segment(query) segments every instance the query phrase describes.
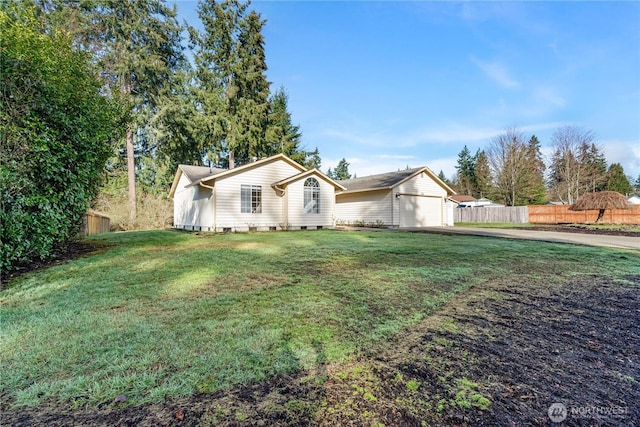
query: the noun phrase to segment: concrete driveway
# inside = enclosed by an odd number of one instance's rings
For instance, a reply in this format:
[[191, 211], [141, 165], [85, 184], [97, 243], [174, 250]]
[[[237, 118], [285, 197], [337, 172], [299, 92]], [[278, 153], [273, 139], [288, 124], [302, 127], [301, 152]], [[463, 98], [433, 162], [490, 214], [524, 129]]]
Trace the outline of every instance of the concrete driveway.
[[430, 228], [425, 228], [406, 230], [410, 231], [445, 234], [457, 234], [509, 238], [513, 239], [536, 240], [550, 242], [565, 243], [616, 248], [640, 250], [640, 237], [618, 236], [564, 232], [527, 230], [517, 229], [496, 229], [464, 227], [434, 227]]

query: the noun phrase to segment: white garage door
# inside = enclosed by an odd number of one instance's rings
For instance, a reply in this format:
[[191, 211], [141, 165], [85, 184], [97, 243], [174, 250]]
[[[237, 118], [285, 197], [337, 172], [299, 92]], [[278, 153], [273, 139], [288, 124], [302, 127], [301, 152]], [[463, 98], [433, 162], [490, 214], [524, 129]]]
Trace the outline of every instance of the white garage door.
[[442, 199], [435, 197], [414, 196], [408, 195], [402, 195], [400, 198], [400, 227], [419, 227], [442, 226]]

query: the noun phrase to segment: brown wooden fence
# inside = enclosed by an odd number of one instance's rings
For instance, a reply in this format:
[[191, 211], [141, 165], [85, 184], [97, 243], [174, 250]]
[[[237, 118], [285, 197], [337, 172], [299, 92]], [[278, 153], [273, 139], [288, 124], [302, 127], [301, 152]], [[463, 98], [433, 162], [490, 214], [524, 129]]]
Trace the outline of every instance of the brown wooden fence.
[[[578, 211], [573, 211], [569, 210], [570, 205], [532, 205], [528, 206], [529, 216], [529, 222], [534, 223], [594, 223], [598, 216], [598, 210]], [[635, 205], [629, 209], [606, 210], [602, 221], [603, 223], [626, 224], [640, 224], [640, 205]]]
[[110, 231], [110, 218], [103, 214], [89, 209], [86, 213], [83, 222], [81, 230], [79, 234], [81, 236], [85, 236], [93, 234], [108, 232]]

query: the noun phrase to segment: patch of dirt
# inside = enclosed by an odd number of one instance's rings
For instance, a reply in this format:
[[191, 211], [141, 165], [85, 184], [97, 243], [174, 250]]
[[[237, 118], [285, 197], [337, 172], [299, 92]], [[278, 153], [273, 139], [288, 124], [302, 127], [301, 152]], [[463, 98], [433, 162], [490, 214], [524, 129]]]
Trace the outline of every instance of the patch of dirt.
[[380, 348], [366, 350], [357, 361], [327, 365], [321, 360], [315, 370], [290, 376], [278, 376], [261, 383], [251, 384], [212, 394], [203, 394], [128, 408], [125, 401], [100, 409], [73, 409], [52, 403], [34, 408], [12, 408], [1, 412], [2, 425], [93, 426], [300, 426], [307, 425], [330, 426], [411, 426], [430, 425], [461, 426], [493, 425], [508, 426], [531, 425], [552, 426], [548, 410], [553, 403], [561, 403], [566, 409], [564, 426], [611, 426], [634, 425], [640, 417], [640, 277], [631, 276], [619, 281], [597, 276], [577, 276], [569, 281], [550, 279], [514, 283], [511, 278], [479, 285], [451, 301], [435, 313]]
[[[562, 232], [604, 235], [621, 236], [640, 237], [640, 232], [632, 230], [631, 227], [627, 228], [613, 229], [601, 229], [573, 224], [537, 224], [532, 227], [523, 227], [519, 229], [528, 230], [551, 231]], [[637, 229], [637, 226], [633, 227]]]
[[53, 266], [63, 264], [71, 260], [77, 259], [85, 256], [106, 250], [106, 244], [93, 241], [79, 240], [73, 240], [65, 244], [56, 250], [53, 256], [46, 260], [34, 261], [28, 264], [18, 265], [15, 270], [0, 274], [0, 290], [4, 289], [9, 281], [28, 273], [44, 269]]

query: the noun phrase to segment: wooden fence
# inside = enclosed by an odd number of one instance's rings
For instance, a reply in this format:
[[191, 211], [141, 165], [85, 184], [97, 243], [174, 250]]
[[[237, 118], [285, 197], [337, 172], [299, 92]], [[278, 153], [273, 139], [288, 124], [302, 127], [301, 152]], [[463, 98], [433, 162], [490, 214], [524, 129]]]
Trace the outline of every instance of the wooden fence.
[[110, 218], [104, 214], [88, 209], [84, 217], [82, 226], [79, 235], [81, 236], [85, 236], [93, 234], [108, 232], [110, 231]]
[[[529, 222], [534, 223], [595, 223], [598, 216], [598, 210], [578, 211], [573, 211], [569, 210], [570, 205], [533, 205], [529, 207]], [[602, 220], [603, 223], [623, 224], [640, 224], [640, 205], [635, 205], [629, 209], [606, 210]]]
[[516, 207], [486, 207], [460, 208], [454, 209], [454, 223], [463, 222], [490, 223], [525, 223], [529, 222], [529, 218], [527, 206], [518, 206]]

